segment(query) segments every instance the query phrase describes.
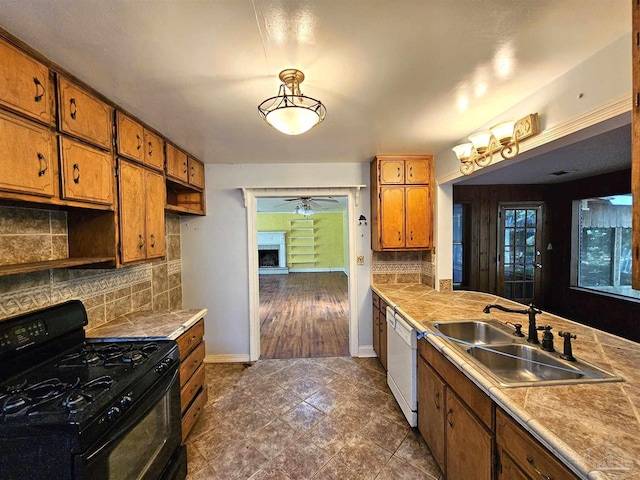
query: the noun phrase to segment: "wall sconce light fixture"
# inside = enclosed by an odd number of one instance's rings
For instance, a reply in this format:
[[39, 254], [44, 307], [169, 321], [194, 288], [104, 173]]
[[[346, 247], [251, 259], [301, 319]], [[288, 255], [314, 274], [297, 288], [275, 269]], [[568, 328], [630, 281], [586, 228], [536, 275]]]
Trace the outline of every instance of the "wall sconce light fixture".
[[539, 119], [537, 113], [533, 113], [519, 120], [501, 123], [493, 127], [488, 131], [475, 133], [469, 136], [470, 143], [466, 143], [455, 146], [453, 150], [461, 163], [460, 171], [465, 175], [469, 175], [474, 171], [476, 166], [485, 167], [491, 164], [494, 153], [499, 152], [502, 159], [511, 159], [518, 155], [520, 142], [539, 133]]
[[361, 214], [358, 220], [358, 225], [367, 225], [367, 220], [365, 216]]

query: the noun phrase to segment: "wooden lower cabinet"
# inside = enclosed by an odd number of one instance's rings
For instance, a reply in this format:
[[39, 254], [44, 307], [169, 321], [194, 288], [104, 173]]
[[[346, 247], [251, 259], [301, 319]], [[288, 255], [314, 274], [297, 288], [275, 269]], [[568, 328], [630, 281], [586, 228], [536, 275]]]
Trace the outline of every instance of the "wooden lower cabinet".
[[555, 480], [575, 480], [579, 478], [569, 470], [555, 458], [553, 454], [542, 445], [501, 409], [497, 409], [496, 416], [496, 442], [500, 453], [498, 469], [500, 479], [512, 479], [529, 478], [533, 479], [544, 478], [551, 478]]
[[378, 357], [381, 364], [386, 372], [387, 368], [387, 332], [386, 313], [387, 303], [379, 297], [376, 293], [372, 292], [372, 312], [373, 334], [373, 348]]
[[449, 479], [457, 479], [492, 480], [494, 473], [494, 448], [493, 419], [494, 405], [490, 398], [460, 372], [425, 340], [420, 340], [418, 344], [418, 428], [440, 468]]
[[181, 396], [182, 426], [182, 441], [183, 444], [207, 401], [207, 390], [205, 382], [205, 368], [204, 364], [205, 344], [203, 339], [204, 331], [204, 318], [200, 320], [176, 339], [180, 354], [180, 374]]

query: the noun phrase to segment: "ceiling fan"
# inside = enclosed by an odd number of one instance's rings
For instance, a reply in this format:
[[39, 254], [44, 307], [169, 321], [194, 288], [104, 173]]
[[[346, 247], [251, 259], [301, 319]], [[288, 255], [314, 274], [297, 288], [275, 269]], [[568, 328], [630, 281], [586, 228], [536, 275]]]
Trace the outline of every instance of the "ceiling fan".
[[318, 202], [340, 203], [331, 197], [322, 198], [320, 197], [297, 197], [295, 198], [283, 199], [283, 201], [290, 202], [297, 202], [294, 210], [294, 214], [295, 213], [307, 216], [314, 214], [313, 207], [317, 208], [321, 208], [323, 205]]

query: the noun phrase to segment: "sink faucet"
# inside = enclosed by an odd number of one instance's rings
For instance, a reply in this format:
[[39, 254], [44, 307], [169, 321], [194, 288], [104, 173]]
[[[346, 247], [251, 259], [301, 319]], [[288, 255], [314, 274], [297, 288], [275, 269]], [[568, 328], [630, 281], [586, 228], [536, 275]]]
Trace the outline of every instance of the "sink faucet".
[[489, 304], [483, 308], [483, 313], [488, 314], [493, 307], [505, 312], [524, 314], [528, 315], [529, 319], [528, 335], [527, 342], [534, 344], [539, 344], [536, 322], [536, 315], [542, 313], [542, 311], [538, 309], [531, 303], [526, 309], [512, 309], [496, 304]]

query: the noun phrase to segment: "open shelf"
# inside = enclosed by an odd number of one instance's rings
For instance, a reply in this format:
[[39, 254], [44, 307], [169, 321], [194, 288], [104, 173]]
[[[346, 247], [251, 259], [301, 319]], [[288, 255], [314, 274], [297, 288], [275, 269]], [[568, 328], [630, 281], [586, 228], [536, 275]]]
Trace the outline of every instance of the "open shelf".
[[101, 266], [106, 268], [115, 265], [115, 258], [107, 257], [85, 257], [81, 258], [70, 258], [36, 262], [21, 264], [8, 265], [0, 266], [0, 276], [2, 276], [40, 271], [51, 269], [68, 268], [89, 265], [94, 267]]

